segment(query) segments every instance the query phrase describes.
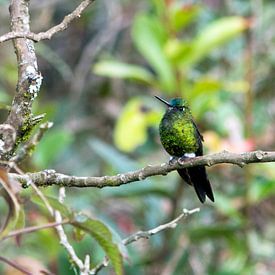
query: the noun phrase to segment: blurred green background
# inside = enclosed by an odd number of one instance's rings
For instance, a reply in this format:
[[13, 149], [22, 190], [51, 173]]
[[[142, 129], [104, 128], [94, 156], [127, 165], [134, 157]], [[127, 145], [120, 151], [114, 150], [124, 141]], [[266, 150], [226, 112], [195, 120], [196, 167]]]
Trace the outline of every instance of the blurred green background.
[[[259, 149], [264, 150], [274, 150], [275, 108], [274, 84], [275, 62], [275, 3], [271, 0], [230, 1], [224, 0], [185, 1], [175, 0], [143, 0], [139, 1], [121, 0], [98, 0], [76, 21], [65, 31], [48, 40], [35, 44], [39, 67], [44, 78], [42, 88], [33, 108], [35, 114], [46, 113], [46, 119], [54, 122], [54, 126], [45, 136], [32, 157], [20, 165], [24, 171], [36, 171], [48, 168], [72, 175], [112, 175], [167, 161], [168, 156], [161, 147], [158, 134], [158, 124], [165, 109], [153, 96], [159, 95], [167, 99], [174, 97], [183, 97], [188, 100], [195, 119], [204, 137], [205, 154], [225, 150], [240, 152]], [[177, 173], [154, 177], [141, 182], [115, 188], [93, 189], [67, 188], [66, 205], [103, 221], [111, 228], [114, 235], [123, 238], [139, 230], [149, 229], [174, 218], [185, 208], [201, 207], [201, 211], [179, 224], [176, 229], [166, 231], [145, 241], [139, 241], [127, 247], [128, 258], [125, 262], [125, 274], [275, 274], [275, 166], [271, 164], [255, 164], [242, 169], [231, 165], [218, 165], [207, 169], [217, 202], [201, 205], [197, 199], [193, 189], [182, 183]], [[41, 265], [58, 274], [75, 274], [54, 230], [45, 230], [22, 236], [19, 241], [8, 240], [1, 242], [0, 247], [10, 259]], [[31, 4], [31, 29], [35, 32], [45, 30], [60, 22], [65, 15], [74, 9], [79, 1], [65, 0], [33, 0]], [[5, 119], [15, 91], [17, 76], [16, 60], [11, 41], [0, 45], [0, 84], [1, 120]], [[67, 226], [67, 232], [78, 254], [83, 258], [86, 252], [91, 254], [92, 265], [100, 262], [104, 254], [94, 241], [88, 236], [78, 242], [72, 227]], [[27, 200], [24, 204], [26, 226], [47, 223], [47, 217], [40, 207]], [[0, 0], [1, 35], [9, 30], [8, 1]], [[56, 196], [58, 191], [55, 186], [43, 190], [47, 195]], [[5, 266], [0, 262], [0, 274], [16, 274]], [[7, 213], [5, 202], [0, 200], [1, 213]], [[111, 268], [106, 268], [99, 274], [111, 274]], [[32, 190], [25, 190], [27, 198]]]

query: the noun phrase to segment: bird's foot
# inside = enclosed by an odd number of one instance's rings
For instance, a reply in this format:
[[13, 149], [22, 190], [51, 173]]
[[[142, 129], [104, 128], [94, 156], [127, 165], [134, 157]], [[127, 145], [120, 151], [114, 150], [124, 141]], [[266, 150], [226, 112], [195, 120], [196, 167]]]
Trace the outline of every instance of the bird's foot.
[[175, 164], [178, 160], [178, 158], [176, 157], [170, 157], [169, 161], [169, 165], [171, 165]]
[[196, 157], [195, 153], [185, 153], [181, 158], [180, 156], [179, 161], [183, 162], [187, 159], [194, 158]]

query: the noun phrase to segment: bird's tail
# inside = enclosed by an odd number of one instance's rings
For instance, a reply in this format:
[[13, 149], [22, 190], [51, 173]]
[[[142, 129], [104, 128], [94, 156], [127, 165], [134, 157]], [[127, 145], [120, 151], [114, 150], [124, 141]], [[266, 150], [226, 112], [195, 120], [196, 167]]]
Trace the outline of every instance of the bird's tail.
[[205, 202], [206, 196], [213, 202], [214, 202], [214, 197], [210, 183], [207, 176], [205, 166], [197, 166], [195, 167], [179, 169], [177, 170], [179, 174], [188, 184], [193, 186], [200, 201], [203, 203]]

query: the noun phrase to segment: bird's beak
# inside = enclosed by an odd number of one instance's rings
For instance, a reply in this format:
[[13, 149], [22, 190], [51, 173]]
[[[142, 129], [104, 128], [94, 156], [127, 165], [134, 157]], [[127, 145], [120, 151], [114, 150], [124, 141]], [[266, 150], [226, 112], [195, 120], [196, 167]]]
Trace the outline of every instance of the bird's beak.
[[156, 98], [165, 104], [169, 107], [172, 107], [170, 103], [158, 96], [155, 96], [155, 98]]

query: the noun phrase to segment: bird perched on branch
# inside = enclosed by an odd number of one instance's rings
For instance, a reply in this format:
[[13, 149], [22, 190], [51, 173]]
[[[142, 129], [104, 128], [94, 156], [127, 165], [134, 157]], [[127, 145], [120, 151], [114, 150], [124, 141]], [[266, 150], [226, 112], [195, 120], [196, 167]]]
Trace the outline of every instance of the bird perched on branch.
[[[203, 147], [202, 145], [203, 137], [200, 133], [197, 126], [193, 120], [191, 112], [186, 101], [180, 98], [174, 98], [169, 102], [157, 96], [154, 96], [159, 100], [165, 104], [168, 107], [161, 121], [159, 126], [160, 140], [165, 150], [173, 157], [189, 158], [203, 155]], [[188, 184], [193, 186], [200, 201], [204, 203], [207, 196], [210, 200], [214, 202], [214, 197], [210, 183], [207, 176], [205, 166], [194, 166], [196, 167], [184, 168], [177, 170], [180, 175]]]

